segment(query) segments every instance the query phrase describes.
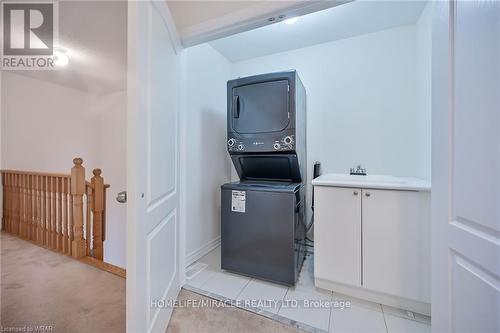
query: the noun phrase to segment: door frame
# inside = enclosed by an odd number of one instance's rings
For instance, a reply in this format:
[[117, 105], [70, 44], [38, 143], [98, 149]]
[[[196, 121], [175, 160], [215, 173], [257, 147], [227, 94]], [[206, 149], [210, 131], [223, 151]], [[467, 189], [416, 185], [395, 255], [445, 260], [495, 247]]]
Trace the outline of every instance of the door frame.
[[440, 315], [449, 302], [448, 297], [435, 297], [444, 293], [448, 294], [448, 289], [442, 290], [443, 284], [437, 278], [446, 275], [448, 258], [445, 254], [446, 250], [442, 248], [448, 244], [448, 232], [447, 232], [449, 189], [451, 183], [450, 174], [449, 156], [441, 152], [449, 152], [449, 141], [451, 137], [451, 128], [452, 124], [449, 95], [451, 75], [451, 55], [450, 32], [451, 28], [449, 2], [435, 2], [432, 23], [432, 128], [431, 178], [432, 188], [431, 201], [431, 251], [432, 255], [431, 266], [431, 297], [432, 327], [434, 331], [446, 331], [450, 318], [442, 318]]

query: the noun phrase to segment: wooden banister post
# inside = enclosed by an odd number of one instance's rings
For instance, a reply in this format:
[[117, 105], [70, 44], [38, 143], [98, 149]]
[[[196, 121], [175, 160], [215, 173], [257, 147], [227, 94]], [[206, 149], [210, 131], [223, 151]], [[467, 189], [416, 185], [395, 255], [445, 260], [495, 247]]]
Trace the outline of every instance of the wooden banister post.
[[100, 176], [102, 172], [101, 169], [94, 169], [93, 171], [94, 177], [92, 177], [91, 182], [94, 191], [94, 195], [93, 197], [94, 203], [92, 208], [93, 212], [93, 229], [92, 227], [93, 235], [93, 256], [97, 259], [103, 260], [103, 223], [104, 201], [104, 196], [105, 190], [104, 181], [102, 177]]
[[3, 201], [2, 210], [2, 230], [6, 230], [6, 221], [7, 213], [6, 215], [7, 205], [7, 200], [6, 177], [6, 173], [2, 172], [1, 174], [2, 182], [2, 190], [3, 192], [2, 197]]
[[85, 190], [85, 169], [82, 165], [83, 161], [80, 157], [73, 160], [74, 166], [71, 170], [71, 194], [73, 198], [73, 229], [72, 254], [73, 258], [81, 258], [85, 256], [85, 243], [83, 237], [83, 197]]

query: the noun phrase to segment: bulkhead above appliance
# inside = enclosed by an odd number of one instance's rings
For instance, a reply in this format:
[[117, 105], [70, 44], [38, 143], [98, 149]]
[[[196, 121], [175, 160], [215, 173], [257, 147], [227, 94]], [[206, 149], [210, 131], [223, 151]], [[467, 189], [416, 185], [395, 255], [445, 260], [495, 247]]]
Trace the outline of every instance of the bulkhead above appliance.
[[306, 122], [306, 92], [296, 70], [265, 74], [231, 80], [227, 84], [227, 148], [241, 180], [277, 180], [301, 182], [305, 172]]

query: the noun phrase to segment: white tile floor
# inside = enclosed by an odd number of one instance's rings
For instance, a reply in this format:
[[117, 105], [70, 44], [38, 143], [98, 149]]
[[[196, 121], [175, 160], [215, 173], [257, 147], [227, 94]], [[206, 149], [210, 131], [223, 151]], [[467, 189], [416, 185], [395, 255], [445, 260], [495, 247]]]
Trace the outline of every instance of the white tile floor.
[[[209, 266], [187, 281], [187, 285], [224, 298], [237, 301], [244, 306], [254, 308], [259, 308], [263, 314], [282, 321], [286, 319], [297, 326], [314, 331], [337, 332], [385, 332], [389, 333], [404, 332], [431, 332], [430, 317], [414, 313], [414, 320], [407, 316], [407, 311], [357, 299], [315, 288], [313, 276], [313, 262], [312, 257], [308, 257], [300, 273], [298, 281], [294, 287], [288, 287], [226, 272], [220, 269], [220, 246], [198, 261]], [[346, 301], [350, 301], [350, 307], [344, 306]]]

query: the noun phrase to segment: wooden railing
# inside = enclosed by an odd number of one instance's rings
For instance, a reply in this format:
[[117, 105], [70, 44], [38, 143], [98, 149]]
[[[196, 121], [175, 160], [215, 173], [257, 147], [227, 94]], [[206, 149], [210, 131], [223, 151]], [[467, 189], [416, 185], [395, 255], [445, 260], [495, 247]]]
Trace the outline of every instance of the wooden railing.
[[90, 256], [103, 261], [103, 244], [105, 232], [106, 190], [109, 186], [104, 184], [100, 169], [93, 169], [94, 177], [89, 181], [85, 181], [85, 169], [82, 165], [83, 160], [75, 157], [73, 167], [70, 174], [62, 174], [31, 172], [12, 170], [2, 170], [3, 204], [2, 229], [5, 231], [42, 246], [78, 258]]

